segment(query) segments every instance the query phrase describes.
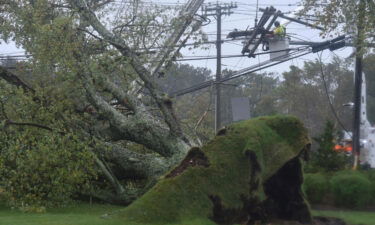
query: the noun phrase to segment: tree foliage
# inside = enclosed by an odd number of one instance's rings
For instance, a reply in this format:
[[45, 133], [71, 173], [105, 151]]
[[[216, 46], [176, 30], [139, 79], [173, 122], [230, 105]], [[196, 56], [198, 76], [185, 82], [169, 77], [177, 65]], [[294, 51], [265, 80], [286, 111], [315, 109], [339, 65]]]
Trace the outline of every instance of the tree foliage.
[[[93, 142], [89, 137], [85, 137], [81, 134], [73, 131], [71, 123], [75, 120], [74, 115], [68, 112], [70, 103], [64, 102], [53, 102], [54, 98], [42, 98], [42, 96], [27, 96], [22, 89], [16, 89], [0, 80], [1, 90], [0, 98], [2, 113], [0, 117], [3, 121], [3, 128], [0, 132], [0, 186], [5, 193], [5, 197], [8, 204], [26, 210], [36, 207], [53, 206], [60, 206], [71, 200], [78, 190], [90, 193], [90, 181], [95, 179], [96, 175], [94, 164], [94, 154], [89, 150]], [[59, 118], [70, 116], [69, 122], [63, 123], [64, 119]]]
[[321, 170], [327, 172], [342, 170], [348, 166], [348, 156], [342, 152], [334, 151], [334, 147], [337, 141], [337, 135], [332, 122], [328, 121], [327, 120], [323, 133], [314, 139], [319, 145], [318, 149], [312, 152], [311, 155], [310, 168], [313, 170]]
[[[95, 197], [109, 201], [127, 204], [153, 185], [159, 176], [181, 161], [190, 147], [205, 142], [212, 134], [212, 97], [209, 89], [182, 97], [175, 101], [168, 96], [172, 86], [183, 88], [209, 79], [209, 72], [204, 69], [196, 69], [182, 65], [170, 67], [170, 62], [163, 63], [162, 73], [154, 74], [154, 66], [160, 61], [159, 54], [164, 45], [169, 33], [191, 19], [177, 13], [179, 9], [150, 6], [144, 1], [123, 2], [100, 0], [22, 0], [16, 1], [4, 0], [0, 6], [0, 37], [5, 41], [11, 40], [24, 49], [30, 57], [24, 62], [17, 65], [18, 69], [14, 72], [1, 67], [0, 77], [9, 84], [2, 83], [0, 94], [2, 103], [1, 118], [5, 134], [1, 143], [15, 143], [4, 148], [3, 162], [12, 161], [12, 153], [19, 149], [20, 158], [27, 167], [9, 166], [2, 168], [22, 173], [35, 169], [36, 162], [42, 162], [38, 151], [48, 155], [54, 152], [61, 157], [61, 163], [51, 156], [51, 163], [58, 168], [67, 160], [72, 167], [62, 169], [65, 173], [84, 170], [91, 171], [95, 168], [98, 175], [95, 192], [90, 193]], [[230, 96], [249, 96], [253, 116], [281, 113], [293, 114], [301, 117], [313, 133], [319, 129], [318, 122], [330, 115], [325, 103], [319, 62], [306, 63], [303, 70], [294, 67], [284, 75], [285, 82], [270, 74], [258, 74], [238, 80], [230, 87], [226, 87], [229, 94], [224, 96], [226, 117], [230, 118], [228, 109]], [[344, 90], [351, 78], [346, 67], [341, 66], [338, 60], [324, 67], [329, 89], [336, 108], [347, 99]], [[90, 177], [82, 176], [70, 181], [65, 175], [61, 178], [73, 188], [85, 184]], [[73, 189], [66, 188], [67, 192], [61, 194], [64, 198], [73, 195]], [[55, 169], [48, 180], [57, 178]], [[23, 147], [27, 153], [29, 158], [21, 154]], [[21, 137], [25, 144], [16, 145]], [[157, 78], [166, 73], [164, 81]], [[191, 32], [186, 32], [182, 38], [188, 37]], [[345, 117], [345, 112], [341, 111], [339, 116]], [[24, 197], [17, 192], [21, 202]], [[40, 167], [41, 175], [46, 167]], [[46, 196], [41, 194], [36, 201]], [[73, 160], [76, 156], [84, 160]], [[12, 177], [3, 176], [4, 181]], [[59, 187], [52, 185], [51, 190]]]
[[312, 136], [317, 136], [323, 129], [326, 118], [335, 122], [335, 126], [341, 129], [350, 129], [351, 125], [350, 121], [351, 115], [351, 111], [341, 105], [351, 101], [352, 97], [353, 83], [353, 72], [348, 68], [348, 63], [338, 58], [334, 58], [330, 63], [324, 64], [318, 60], [305, 62], [302, 68], [291, 66], [289, 71], [283, 73], [284, 80], [278, 88], [277, 93], [278, 104], [277, 105], [278, 112], [290, 114], [294, 115], [304, 121]]
[[[312, 11], [319, 19], [317, 23], [325, 28], [324, 35], [349, 34], [355, 39], [357, 38], [357, 34], [358, 26], [362, 27], [364, 31], [364, 39], [371, 43], [375, 41], [374, 33], [375, 25], [375, 5], [374, 1], [370, 0], [351, 1], [333, 0], [328, 1], [316, 0], [304, 0], [302, 4], [306, 7], [304, 12], [308, 12]], [[359, 25], [359, 17], [363, 14], [363, 20]]]
[[[24, 134], [22, 130], [13, 131], [19, 135], [33, 136], [30, 142], [47, 155], [51, 152], [56, 152], [56, 156], [61, 154], [60, 163], [50, 157], [56, 168], [64, 164], [64, 157], [72, 163], [71, 167], [92, 171], [94, 161], [99, 177], [96, 193], [89, 193], [104, 200], [128, 203], [151, 186], [159, 176], [182, 159], [190, 146], [196, 142], [196, 136], [186, 134], [176, 116], [172, 101], [156, 81], [155, 63], [160, 61], [158, 51], [164, 48], [170, 32], [186, 24], [189, 29], [183, 35], [184, 39], [197, 30], [188, 26], [194, 18], [184, 15], [178, 15], [178, 8], [150, 6], [140, 1], [118, 3], [111, 1], [92, 0], [86, 1], [34, 0], [6, 1], [0, 3], [0, 37], [5, 41], [12, 40], [29, 54], [30, 58], [20, 66], [19, 71], [9, 71], [2, 67], [1, 77], [12, 86], [1, 90], [3, 104], [2, 117], [7, 132], [16, 128], [33, 130]], [[143, 184], [138, 192], [127, 189], [128, 181], [135, 181]], [[25, 162], [39, 159], [35, 151], [28, 150], [31, 157], [21, 157]], [[86, 176], [73, 181], [65, 181], [73, 185], [86, 183]], [[14, 142], [14, 146], [9, 147], [9, 153], [23, 148]], [[50, 173], [55, 179], [59, 173], [57, 169]], [[162, 70], [168, 69], [169, 62], [164, 62]], [[17, 171], [18, 167], [6, 167], [5, 169]], [[82, 164], [75, 157], [82, 158], [87, 164]], [[17, 99], [24, 99], [23, 103], [14, 104]], [[72, 189], [67, 188], [67, 196], [71, 196]], [[46, 148], [53, 143], [57, 143], [52, 148]], [[87, 153], [87, 158], [77, 155]], [[12, 160], [7, 157], [4, 153], [4, 160]], [[23, 173], [34, 165], [30, 164]], [[46, 167], [40, 167], [41, 174]], [[25, 144], [28, 149], [33, 145]], [[18, 112], [12, 116], [12, 110]], [[26, 184], [32, 180], [23, 180]], [[40, 134], [34, 130], [41, 129]], [[12, 96], [12, 91], [18, 93]]]

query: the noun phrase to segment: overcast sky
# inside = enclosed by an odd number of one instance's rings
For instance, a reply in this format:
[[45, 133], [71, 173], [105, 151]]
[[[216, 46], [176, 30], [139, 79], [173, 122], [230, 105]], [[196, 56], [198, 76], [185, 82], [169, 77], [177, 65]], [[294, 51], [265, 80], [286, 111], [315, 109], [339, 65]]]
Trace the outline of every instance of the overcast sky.
[[[231, 15], [222, 17], [222, 37], [224, 40], [228, 33], [235, 29], [242, 30], [253, 27], [256, 14], [257, 0], [238, 0], [234, 1], [239, 6], [231, 11], [235, 12]], [[289, 23], [287, 26], [287, 33], [293, 37], [292, 40], [319, 41], [324, 41], [319, 36], [319, 31], [296, 23]], [[254, 58], [243, 57], [233, 58], [222, 58], [222, 69], [239, 70], [269, 59], [268, 55]], [[295, 11], [300, 4], [298, 0], [259, 0], [259, 7], [264, 8], [271, 5], [285, 13]], [[293, 65], [301, 67], [306, 60], [312, 60], [316, 58], [317, 54], [309, 54], [309, 55], [296, 59], [281, 64], [267, 69], [268, 72], [282, 72], [288, 70], [289, 66]], [[213, 45], [206, 45], [210, 49], [206, 50], [195, 49], [190, 51], [185, 47], [182, 51], [184, 58], [190, 58], [200, 56], [216, 56], [216, 47]], [[241, 54], [242, 46], [241, 41], [235, 41], [231, 42], [227, 42], [222, 45], [222, 55], [237, 55]], [[185, 61], [182, 63], [188, 63], [196, 66], [209, 68], [212, 72], [216, 72], [216, 59], [207, 59], [209, 60], [189, 61]], [[331, 57], [335, 54], [345, 58], [352, 52], [352, 48], [346, 48], [337, 50], [333, 53], [326, 49], [323, 54], [323, 60], [328, 63]], [[211, 23], [201, 29], [208, 35], [209, 41], [216, 41], [216, 20], [210, 16]], [[0, 55], [17, 54], [22, 53], [22, 49], [18, 49], [12, 44], [5, 45], [3, 43], [0, 47]], [[188, 0], [173, 1], [175, 0], [148, 0], [146, 1], [164, 5], [184, 4]], [[216, 1], [205, 1], [205, 4], [211, 3], [216, 5]], [[218, 3], [231, 3], [231, 1], [223, 0]], [[258, 13], [258, 20], [261, 16], [261, 13]], [[285, 22], [283, 19], [281, 23]]]

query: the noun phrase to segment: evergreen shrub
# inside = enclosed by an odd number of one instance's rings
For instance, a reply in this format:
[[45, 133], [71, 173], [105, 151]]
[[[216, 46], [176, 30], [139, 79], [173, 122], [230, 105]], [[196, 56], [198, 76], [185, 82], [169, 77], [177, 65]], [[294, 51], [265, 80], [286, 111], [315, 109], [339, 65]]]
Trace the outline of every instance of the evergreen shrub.
[[344, 169], [349, 166], [349, 162], [350, 162], [349, 158], [346, 154], [342, 152], [338, 152], [333, 150], [336, 142], [336, 136], [337, 131], [335, 130], [334, 125], [331, 121], [327, 121], [324, 130], [322, 134], [317, 137], [313, 138], [319, 146], [317, 150], [311, 152], [311, 160], [307, 164], [305, 168], [305, 172], [330, 172], [339, 171]]
[[370, 205], [374, 206], [375, 204], [375, 169], [369, 169], [371, 170], [364, 171], [361, 173], [365, 174], [368, 179], [371, 183], [371, 196]]
[[329, 183], [327, 179], [323, 174], [319, 173], [314, 173], [316, 174], [305, 174], [304, 179], [303, 189], [306, 195], [306, 196], [310, 203], [316, 203], [314, 204], [322, 203], [322, 201], [324, 197], [329, 191]]
[[341, 206], [351, 208], [356, 208], [365, 206], [370, 203], [371, 199], [371, 195], [372, 185], [368, 178], [364, 175], [359, 173], [351, 172], [348, 173], [346, 171], [335, 174], [330, 181], [331, 189], [334, 199], [336, 206]]

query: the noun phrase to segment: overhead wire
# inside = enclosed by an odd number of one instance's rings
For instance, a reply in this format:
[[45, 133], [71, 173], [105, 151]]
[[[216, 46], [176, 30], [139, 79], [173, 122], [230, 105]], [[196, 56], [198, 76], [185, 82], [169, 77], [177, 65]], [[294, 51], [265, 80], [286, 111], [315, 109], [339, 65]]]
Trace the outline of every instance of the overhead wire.
[[[264, 69], [277, 65], [289, 60], [306, 55], [312, 52], [310, 48], [309, 47], [305, 47], [305, 48], [294, 51], [290, 53], [285, 56], [279, 57], [280, 61], [274, 61], [268, 60], [262, 63], [265, 65], [262, 65], [258, 64], [250, 67], [251, 68], [255, 68], [249, 70], [249, 67], [238, 71], [234, 72], [231, 76], [224, 78], [221, 79], [220, 82], [224, 82], [244, 76], [255, 72]], [[196, 85], [171, 93], [171, 96], [179, 96], [194, 92], [201, 89], [205, 88], [211, 85], [217, 81], [213, 80], [208, 80], [210, 81], [203, 82], [200, 84]], [[285, 57], [287, 58], [283, 59], [281, 59]]]
[[328, 102], [328, 103], [333, 114], [336, 120], [344, 131], [348, 134], [349, 134], [349, 132], [343, 124], [339, 117], [338, 116], [337, 112], [333, 105], [332, 101], [329, 95], [328, 87], [325, 79], [325, 75], [322, 63], [322, 52], [319, 56], [318, 52], [317, 55], [319, 60], [321, 76], [322, 79], [325, 92]]
[[[217, 58], [216, 54], [215, 56], [189, 56], [192, 58], [186, 58], [178, 59], [175, 61], [183, 61], [198, 60], [215, 59]], [[254, 56], [267, 54], [281, 52], [295, 50], [300, 50], [306, 47], [297, 47], [295, 48], [290, 48], [278, 50], [272, 51], [268, 51], [259, 53], [255, 53]], [[246, 55], [240, 54], [238, 55], [223, 55], [222, 58], [230, 58], [245, 57], [249, 57]]]
[[255, 9], [256, 13], [255, 22], [254, 27], [256, 27], [258, 23], [258, 18], [259, 4], [259, 0], [257, 0], [256, 5], [256, 11]]
[[[211, 52], [211, 48], [209, 48], [207, 58], [209, 56]], [[205, 63], [205, 67], [207, 67], [208, 62], [208, 58]]]
[[[197, 57], [184, 59], [179, 59], [175, 61], [180, 61], [199, 60], [206, 60], [206, 64], [209, 59], [216, 58], [216, 56], [209, 57], [205, 56], [207, 57], [200, 57], [202, 58]], [[158, 5], [183, 5], [183, 3], [169, 3], [157, 2]], [[239, 57], [243, 57], [243, 55], [229, 55], [227, 56], [223, 56], [223, 58], [230, 58]], [[131, 3], [131, 1], [120, 0], [122, 1], [114, 1], [122, 4]], [[273, 4], [276, 6], [292, 6], [292, 4]], [[253, 7], [254, 4], [251, 4], [241, 3], [238, 5], [243, 5]], [[155, 4], [155, 2], [143, 2], [140, 4]], [[20, 56], [11, 56], [14, 57], [29, 57], [32, 55], [26, 55], [22, 56], [18, 55]], [[256, 8], [257, 10], [259, 6], [259, 3], [257, 0]], [[258, 10], [255, 11], [256, 17], [258, 13]], [[229, 42], [234, 40], [224, 40], [225, 43], [225, 41]], [[241, 21], [244, 21], [246, 19], [241, 19]], [[250, 13], [246, 14], [244, 15], [250, 15]], [[206, 34], [209, 35], [211, 35], [210, 33]], [[260, 4], [261, 5], [266, 5], [264, 4]], [[251, 15], [254, 15], [252, 12]], [[217, 35], [215, 34], [211, 34], [213, 35]], [[236, 43], [232, 43], [230, 44], [234, 44]], [[237, 62], [236, 66], [238, 64]], [[187, 43], [186, 46], [188, 45]]]

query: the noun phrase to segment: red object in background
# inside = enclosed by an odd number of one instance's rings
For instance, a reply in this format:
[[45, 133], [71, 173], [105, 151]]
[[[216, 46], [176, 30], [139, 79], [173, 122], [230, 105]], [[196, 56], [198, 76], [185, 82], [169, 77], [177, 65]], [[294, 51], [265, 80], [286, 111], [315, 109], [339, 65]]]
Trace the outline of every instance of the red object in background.
[[334, 146], [334, 150], [337, 151], [338, 151], [342, 150], [343, 146], [337, 144], [337, 145]]
[[344, 147], [344, 150], [347, 152], [352, 152], [353, 148], [351, 145], [348, 145]]
[[339, 144], [335, 145], [333, 150], [335, 151], [342, 152], [352, 152], [353, 149], [351, 144], [344, 145], [340, 145]]

